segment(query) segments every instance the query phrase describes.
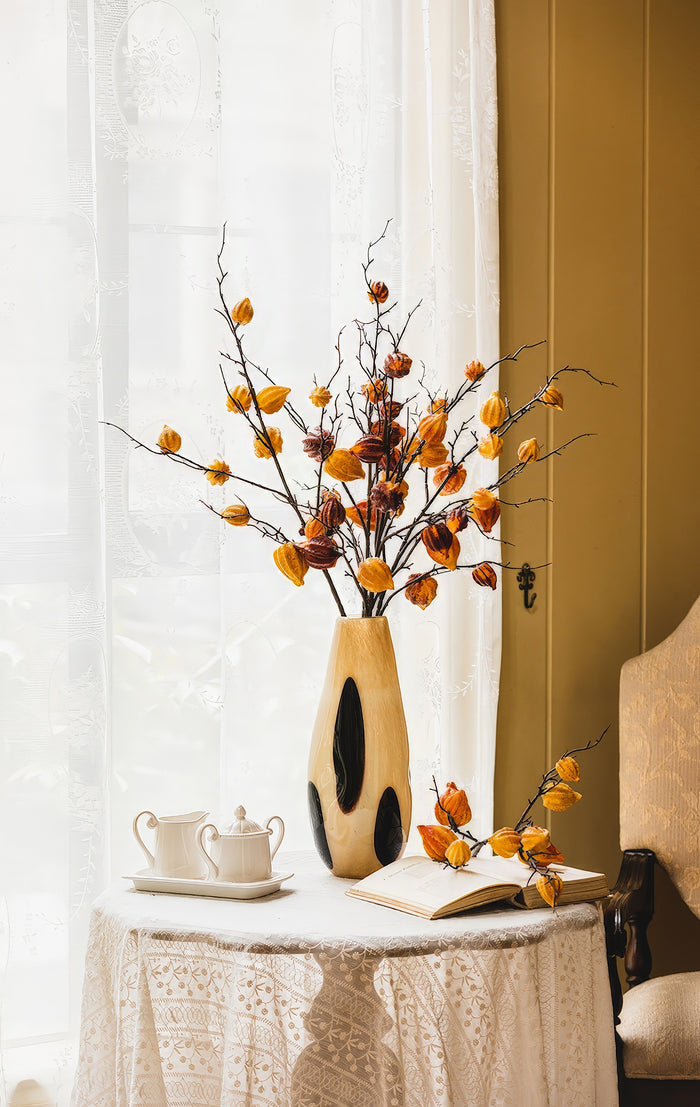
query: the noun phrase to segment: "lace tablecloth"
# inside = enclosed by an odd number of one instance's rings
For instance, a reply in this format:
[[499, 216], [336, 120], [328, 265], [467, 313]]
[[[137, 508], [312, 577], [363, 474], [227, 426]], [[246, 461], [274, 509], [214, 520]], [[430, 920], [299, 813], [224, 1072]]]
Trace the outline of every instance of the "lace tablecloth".
[[102, 895], [93, 910], [84, 987], [80, 1055], [73, 1107], [329, 1107], [575, 1107], [617, 1105], [613, 1025], [600, 910], [591, 904], [532, 911], [494, 909], [432, 922], [344, 896], [348, 882], [332, 877], [311, 854], [286, 854], [275, 866], [296, 874], [279, 893], [251, 902], [143, 894], [124, 888]]

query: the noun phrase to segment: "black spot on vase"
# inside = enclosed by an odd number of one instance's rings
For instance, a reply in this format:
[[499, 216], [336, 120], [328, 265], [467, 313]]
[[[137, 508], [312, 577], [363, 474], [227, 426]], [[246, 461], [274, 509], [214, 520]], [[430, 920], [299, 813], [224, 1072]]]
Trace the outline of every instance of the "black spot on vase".
[[393, 788], [389, 787], [384, 792], [380, 800], [375, 823], [374, 842], [374, 847], [377, 858], [383, 866], [391, 863], [399, 857], [404, 844], [404, 839], [399, 801]]
[[325, 830], [322, 807], [318, 791], [312, 782], [308, 782], [308, 801], [311, 825], [317, 851], [326, 866], [332, 870], [333, 866], [332, 858], [328, 844]]
[[359, 800], [364, 776], [365, 758], [365, 740], [362, 708], [359, 693], [353, 678], [347, 678], [341, 694], [335, 722], [333, 748], [333, 760], [336, 779], [336, 796], [341, 811], [346, 814], [352, 811]]

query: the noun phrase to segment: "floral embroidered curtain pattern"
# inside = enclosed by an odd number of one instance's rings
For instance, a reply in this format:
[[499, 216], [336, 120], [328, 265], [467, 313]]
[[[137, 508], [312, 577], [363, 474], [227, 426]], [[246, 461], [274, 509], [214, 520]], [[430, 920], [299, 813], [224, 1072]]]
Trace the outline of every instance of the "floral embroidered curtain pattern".
[[[6, 130], [13, 172], [3, 175], [0, 274], [4, 392], [0, 488], [2, 731], [2, 1040], [5, 1083], [40, 1070], [65, 1099], [76, 1020], [89, 903], [106, 882], [138, 865], [128, 828], [134, 813], [147, 806], [161, 813], [203, 806], [225, 819], [242, 800], [256, 819], [283, 812], [290, 846], [309, 845], [305, 803], [306, 756], [335, 610], [320, 573], [296, 591], [274, 568], [271, 547], [257, 534], [222, 527], [198, 500], [222, 507], [231, 498], [179, 467], [133, 449], [104, 419], [152, 442], [165, 422], [179, 429], [190, 455], [206, 463], [215, 456], [252, 459], [251, 443], [226, 410], [218, 370], [225, 326], [215, 315], [215, 263], [225, 219], [230, 297], [251, 296], [257, 314], [246, 335], [250, 353], [304, 403], [314, 379], [328, 375], [340, 326], [348, 367], [352, 362], [352, 321], [367, 309], [360, 268], [368, 244], [392, 218], [374, 267], [405, 311], [422, 301], [407, 333], [408, 352], [436, 386], [456, 387], [467, 360], [497, 358], [498, 303], [495, 50], [492, 0], [382, 4], [359, 0], [306, 0], [301, 4], [193, 0], [43, 0], [41, 15], [17, 5], [4, 16]], [[398, 598], [389, 608], [410, 733], [416, 814], [429, 810], [429, 773], [460, 778], [485, 829], [490, 820], [499, 654], [500, 597], [475, 588], [467, 575], [442, 581], [438, 601], [424, 614]], [[296, 480], [308, 476], [290, 426], [283, 457]], [[469, 560], [496, 555], [463, 542]]]

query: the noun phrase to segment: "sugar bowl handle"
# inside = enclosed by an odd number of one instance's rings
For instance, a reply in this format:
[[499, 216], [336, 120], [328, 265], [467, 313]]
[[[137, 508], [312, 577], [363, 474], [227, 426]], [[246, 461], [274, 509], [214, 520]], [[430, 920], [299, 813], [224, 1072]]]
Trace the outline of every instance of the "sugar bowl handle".
[[209, 828], [212, 832], [211, 841], [216, 841], [219, 837], [219, 833], [214, 824], [206, 824], [199, 829], [197, 840], [200, 848], [206, 860], [209, 871], [209, 878], [218, 879], [219, 875], [219, 868], [205, 848], [204, 841], [204, 834]]
[[284, 837], [285, 831], [285, 826], [283, 820], [278, 816], [273, 816], [266, 822], [266, 828], [270, 830], [270, 824], [274, 822], [279, 823], [279, 835], [274, 848], [271, 845], [271, 860], [273, 859]]
[[147, 858], [151, 869], [155, 869], [155, 861], [154, 856], [145, 844], [139, 832], [138, 823], [143, 815], [149, 815], [146, 825], [149, 829], [154, 830], [158, 828], [158, 820], [154, 814], [147, 810], [143, 810], [133, 819], [133, 832], [137, 841]]

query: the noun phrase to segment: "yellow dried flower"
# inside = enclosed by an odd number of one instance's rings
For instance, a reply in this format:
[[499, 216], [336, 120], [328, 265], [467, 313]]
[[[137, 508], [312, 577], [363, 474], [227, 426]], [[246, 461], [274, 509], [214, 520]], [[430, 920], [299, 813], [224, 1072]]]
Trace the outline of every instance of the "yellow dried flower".
[[473, 360], [465, 367], [465, 375], [469, 381], [473, 383], [481, 378], [485, 374], [486, 369], [482, 363], [478, 360]]
[[550, 833], [548, 829], [537, 826], [530, 826], [521, 832], [521, 850], [523, 853], [528, 852], [537, 852], [548, 848], [550, 844]]
[[561, 391], [554, 385], [549, 385], [540, 398], [541, 402], [546, 406], [550, 407], [557, 410], [563, 411], [563, 396]]
[[343, 482], [349, 482], [364, 477], [365, 473], [363, 466], [356, 456], [347, 449], [340, 448], [333, 451], [324, 464], [324, 471], [331, 477]]
[[230, 473], [230, 468], [224, 460], [216, 458], [210, 465], [206, 472], [206, 479], [213, 485], [223, 485], [229, 479]]
[[471, 859], [471, 850], [464, 840], [459, 839], [450, 844], [446, 850], [445, 855], [445, 860], [454, 868], [459, 868], [465, 865]]
[[424, 849], [427, 855], [434, 860], [443, 861], [448, 847], [457, 840], [457, 836], [449, 828], [442, 826], [417, 825], [417, 828], [421, 836]]
[[458, 788], [453, 780], [447, 784], [445, 790], [441, 795], [434, 809], [435, 817], [440, 824], [445, 825], [449, 823], [448, 815], [452, 816], [458, 827], [466, 825], [471, 821], [472, 813], [465, 791]]
[[232, 525], [238, 527], [247, 525], [250, 519], [250, 515], [248, 510], [244, 504], [234, 504], [225, 507], [221, 514], [223, 519]]
[[478, 451], [481, 456], [488, 460], [494, 460], [499, 457], [503, 449], [503, 441], [501, 437], [495, 434], [490, 434], [479, 440]]
[[577, 760], [570, 756], [566, 756], [556, 761], [555, 769], [562, 780], [577, 782], [580, 780], [580, 769]]
[[566, 810], [581, 799], [581, 794], [572, 789], [568, 784], [562, 782], [555, 785], [545, 792], [542, 798], [543, 805], [548, 809], [559, 812]]
[[275, 563], [280, 571], [297, 586], [303, 585], [305, 576], [308, 569], [308, 565], [300, 550], [294, 543], [289, 542], [281, 545], [275, 549], [273, 556]]
[[448, 451], [444, 444], [439, 443], [426, 444], [418, 455], [418, 463], [420, 467], [426, 469], [436, 467], [440, 465], [445, 464], [448, 458]]
[[391, 572], [386, 562], [379, 558], [373, 557], [360, 562], [357, 572], [357, 579], [360, 585], [368, 591], [374, 593], [384, 592], [395, 588]]
[[261, 411], [266, 414], [273, 414], [278, 412], [283, 406], [291, 390], [292, 389], [278, 386], [269, 386], [258, 392], [256, 397], [258, 406]]
[[518, 458], [521, 463], [527, 463], [537, 461], [539, 457], [539, 446], [536, 438], [521, 442], [517, 452]]
[[[278, 427], [267, 427], [267, 433], [270, 444], [276, 455], [282, 452], [283, 440], [281, 432]], [[256, 435], [253, 446], [256, 456], [260, 458], [271, 458], [272, 452], [267, 443]]]
[[445, 436], [447, 429], [447, 416], [443, 410], [437, 413], [424, 416], [420, 421], [418, 425], [418, 435], [427, 443], [432, 445], [442, 442]]
[[558, 874], [549, 872], [538, 877], [536, 885], [540, 895], [547, 904], [553, 907], [555, 906], [560, 896], [563, 884], [561, 877]]
[[305, 537], [308, 539], [325, 535], [326, 529], [324, 525], [319, 518], [311, 518], [306, 523], [304, 529]]
[[519, 850], [521, 843], [521, 837], [513, 828], [505, 827], [496, 831], [487, 841], [496, 855], [505, 858], [513, 857]]
[[252, 320], [254, 313], [250, 299], [246, 297], [235, 305], [231, 311], [231, 317], [234, 324], [246, 325]]
[[492, 430], [502, 425], [506, 416], [506, 407], [498, 391], [494, 391], [481, 407], [480, 412], [480, 421]]
[[250, 408], [252, 401], [252, 396], [247, 386], [243, 385], [239, 385], [232, 388], [227, 396], [226, 405], [228, 410], [236, 413], [247, 412]]
[[481, 487], [474, 490], [471, 496], [471, 502], [472, 506], [480, 510], [487, 510], [493, 507], [494, 504], [498, 502], [495, 494], [489, 489]]
[[331, 392], [327, 388], [320, 386], [316, 386], [312, 391], [309, 397], [313, 405], [319, 408], [325, 408], [330, 402], [332, 398]]
[[182, 442], [180, 434], [168, 425], [164, 425], [163, 429], [157, 440], [157, 444], [164, 453], [176, 453], [180, 450]]

